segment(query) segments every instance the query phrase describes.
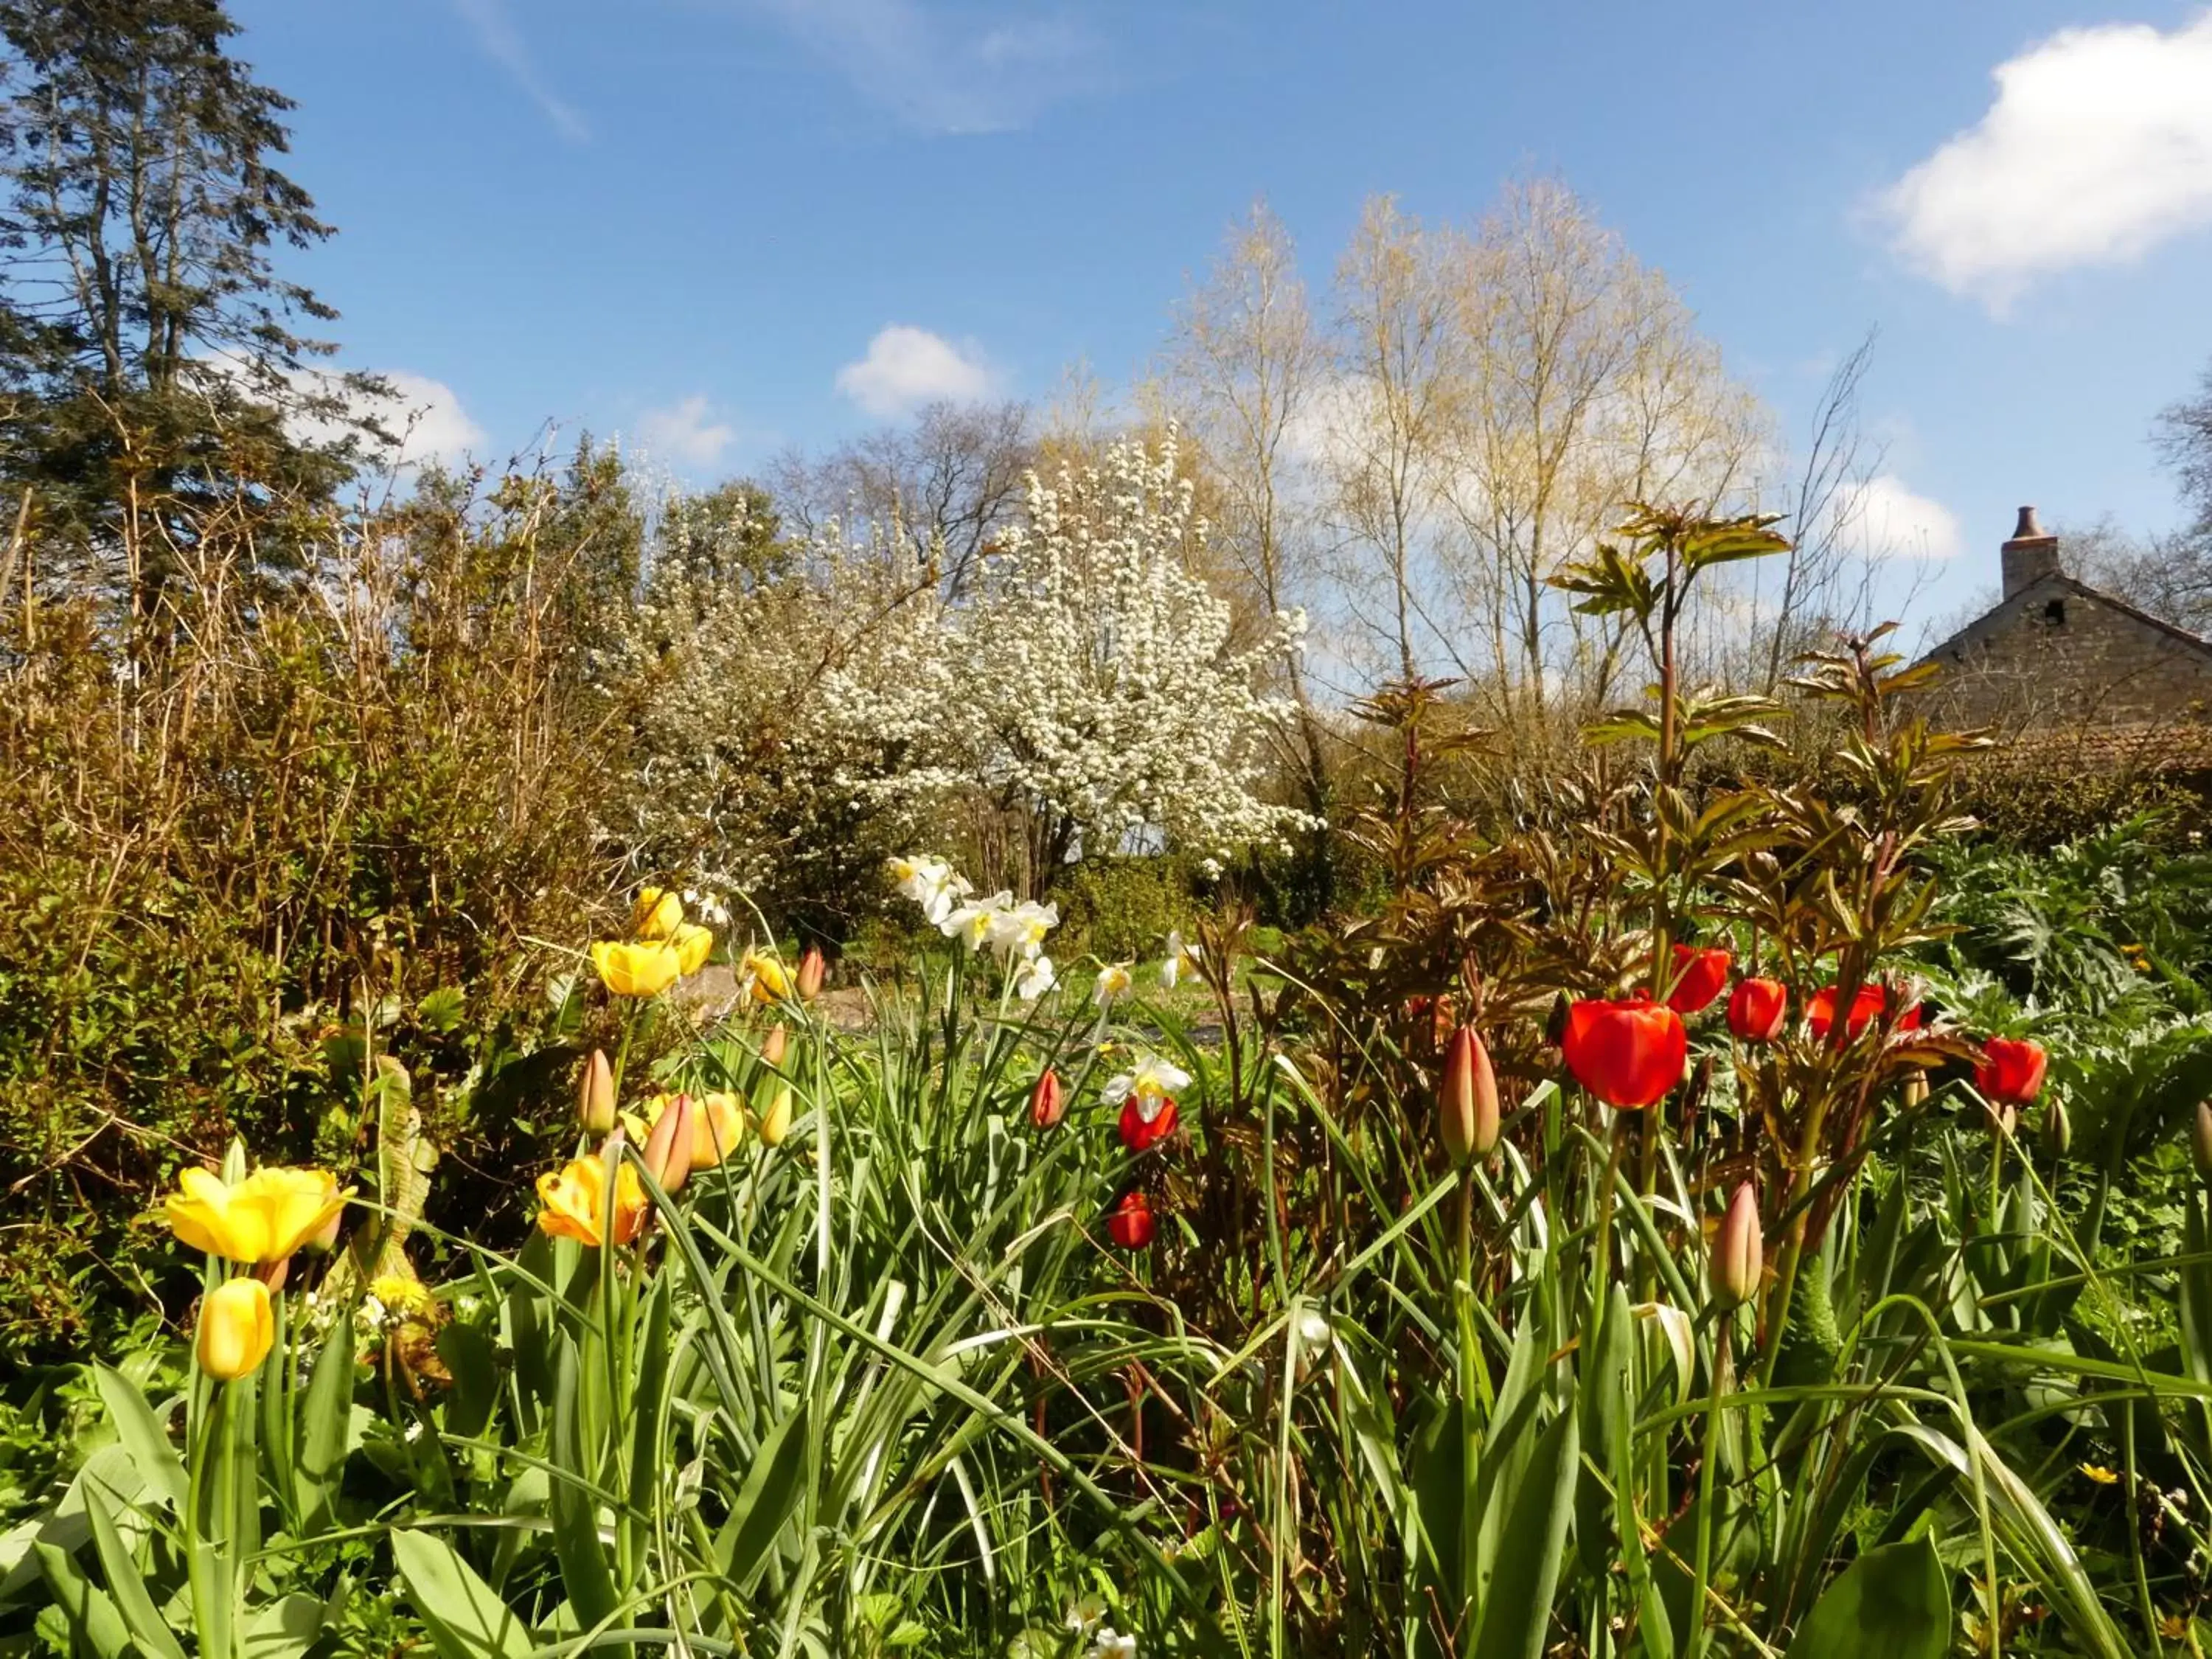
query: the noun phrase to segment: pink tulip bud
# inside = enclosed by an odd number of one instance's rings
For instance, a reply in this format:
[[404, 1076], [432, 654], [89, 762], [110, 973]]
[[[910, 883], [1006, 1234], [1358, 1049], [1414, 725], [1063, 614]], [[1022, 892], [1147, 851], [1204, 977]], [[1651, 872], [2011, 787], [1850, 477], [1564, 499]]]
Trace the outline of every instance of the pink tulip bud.
[[820, 993], [826, 973], [826, 963], [820, 947], [810, 945], [803, 954], [796, 974], [795, 988], [801, 1001], [811, 1001]]
[[693, 1103], [688, 1093], [679, 1093], [665, 1107], [653, 1126], [641, 1157], [646, 1168], [664, 1191], [672, 1195], [680, 1189], [690, 1174], [696, 1133], [693, 1120]]
[[1763, 1242], [1756, 1191], [1751, 1182], [1738, 1185], [1715, 1241], [1709, 1269], [1711, 1294], [1723, 1308], [1734, 1308], [1753, 1298], [1759, 1286], [1764, 1264]]
[[603, 1050], [594, 1048], [583, 1066], [579, 1091], [579, 1122], [586, 1133], [602, 1136], [612, 1131], [617, 1121], [614, 1084], [610, 1064]]
[[771, 1029], [761, 1047], [760, 1054], [763, 1062], [772, 1067], [779, 1067], [782, 1065], [787, 1050], [787, 1036], [785, 1026], [781, 1022]]
[[1486, 1157], [1495, 1146], [1499, 1133], [1500, 1113], [1494, 1072], [1485, 1045], [1471, 1026], [1462, 1025], [1451, 1036], [1438, 1098], [1440, 1131], [1448, 1153], [1455, 1164], [1465, 1163], [1470, 1156]]

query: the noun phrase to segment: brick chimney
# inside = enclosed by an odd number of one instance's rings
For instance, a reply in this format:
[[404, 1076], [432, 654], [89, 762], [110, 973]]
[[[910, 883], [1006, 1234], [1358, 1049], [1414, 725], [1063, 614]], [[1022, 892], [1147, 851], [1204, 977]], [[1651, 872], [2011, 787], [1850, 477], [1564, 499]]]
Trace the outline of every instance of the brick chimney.
[[2058, 537], [2045, 532], [2039, 525], [2033, 505], [2021, 507], [2013, 536], [2001, 545], [2003, 598], [2008, 599], [2048, 576], [2061, 574]]

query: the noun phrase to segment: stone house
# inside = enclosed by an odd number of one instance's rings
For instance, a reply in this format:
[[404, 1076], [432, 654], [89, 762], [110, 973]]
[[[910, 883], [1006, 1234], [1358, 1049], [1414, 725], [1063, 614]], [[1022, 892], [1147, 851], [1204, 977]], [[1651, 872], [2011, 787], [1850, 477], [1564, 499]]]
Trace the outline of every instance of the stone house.
[[2042, 531], [2033, 507], [2022, 507], [2013, 536], [2001, 545], [2002, 594], [2000, 603], [1934, 647], [1924, 659], [1943, 665], [1943, 697], [1954, 718], [2021, 732], [2095, 730], [2166, 731], [2182, 728], [2200, 738], [2212, 724], [2212, 641], [2174, 626], [2065, 573], [2058, 538]]

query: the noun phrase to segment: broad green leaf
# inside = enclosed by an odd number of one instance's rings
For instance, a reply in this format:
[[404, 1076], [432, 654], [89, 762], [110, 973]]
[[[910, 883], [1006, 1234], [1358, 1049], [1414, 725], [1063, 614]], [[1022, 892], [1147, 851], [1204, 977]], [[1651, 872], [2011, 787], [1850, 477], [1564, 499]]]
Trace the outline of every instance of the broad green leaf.
[[139, 1648], [150, 1659], [184, 1659], [182, 1648], [160, 1614], [132, 1554], [122, 1537], [103, 1498], [95, 1491], [86, 1492], [86, 1511], [110, 1595]]
[[443, 1659], [526, 1659], [535, 1645], [526, 1626], [447, 1542], [434, 1534], [412, 1529], [398, 1529], [390, 1535], [394, 1559], [403, 1582]]
[[1915, 1540], [1874, 1548], [1855, 1559], [1822, 1595], [1787, 1650], [1787, 1659], [1945, 1659], [1951, 1650], [1953, 1627], [1948, 1574], [1942, 1565], [1932, 1539], [1925, 1535]]
[[1570, 1401], [1538, 1438], [1514, 1491], [1495, 1494], [1492, 1502], [1510, 1501], [1510, 1514], [1484, 1599], [1480, 1635], [1470, 1650], [1473, 1659], [1542, 1659], [1550, 1630], [1553, 1606], [1565, 1552], [1579, 1458], [1578, 1415]]
[[94, 1370], [96, 1385], [120, 1443], [128, 1450], [143, 1479], [156, 1495], [177, 1513], [183, 1513], [188, 1485], [185, 1464], [139, 1389], [106, 1364], [94, 1364]]
[[71, 1632], [100, 1659], [122, 1659], [131, 1650], [131, 1637], [125, 1624], [112, 1601], [82, 1573], [71, 1556], [51, 1544], [40, 1543], [34, 1550], [55, 1602], [67, 1618]]
[[242, 1659], [299, 1659], [324, 1632], [324, 1604], [317, 1595], [295, 1592], [264, 1607], [246, 1623], [241, 1644]]
[[590, 1627], [613, 1615], [618, 1604], [617, 1589], [598, 1527], [595, 1503], [584, 1473], [587, 1468], [580, 1417], [577, 1345], [564, 1336], [559, 1339], [554, 1382], [550, 1506], [554, 1550], [564, 1585], [583, 1626]]
[[771, 1431], [757, 1452], [724, 1528], [724, 1568], [732, 1582], [748, 1587], [798, 1501], [809, 1449], [806, 1407], [803, 1402]]
[[348, 1446], [353, 1401], [355, 1340], [353, 1310], [350, 1305], [339, 1310], [318, 1358], [301, 1403], [298, 1451], [294, 1468], [295, 1503], [306, 1535], [312, 1536], [329, 1527]]

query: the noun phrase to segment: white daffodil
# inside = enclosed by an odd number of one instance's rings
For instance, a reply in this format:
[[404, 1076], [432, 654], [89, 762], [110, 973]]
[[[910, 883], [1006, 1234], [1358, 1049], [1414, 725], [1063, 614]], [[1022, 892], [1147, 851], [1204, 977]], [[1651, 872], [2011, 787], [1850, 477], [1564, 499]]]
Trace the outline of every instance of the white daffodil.
[[682, 895], [686, 911], [708, 926], [719, 929], [726, 927], [730, 921], [730, 913], [726, 905], [719, 896], [709, 891], [686, 889]]
[[1191, 1083], [1190, 1074], [1158, 1056], [1147, 1054], [1137, 1056], [1129, 1072], [1116, 1075], [1106, 1084], [1101, 1097], [1106, 1105], [1117, 1107], [1133, 1098], [1139, 1114], [1148, 1124], [1158, 1117], [1166, 1100]]
[[1032, 957], [1041, 950], [1047, 933], [1059, 922], [1057, 905], [1040, 905], [1032, 901], [999, 910], [992, 918], [988, 941], [1000, 956]]
[[1102, 1011], [1110, 1006], [1113, 1001], [1129, 994], [1133, 986], [1129, 963], [1109, 963], [1101, 968], [1097, 975], [1093, 996], [1094, 1004]]
[[952, 871], [946, 860], [932, 856], [893, 857], [888, 860], [889, 868], [902, 892], [921, 908], [927, 921], [940, 927], [958, 901], [973, 891], [970, 884]]
[[945, 937], [960, 939], [972, 953], [980, 950], [992, 937], [998, 915], [1012, 901], [1011, 892], [1003, 890], [986, 899], [967, 902], [948, 909], [936, 923]]
[[1056, 971], [1049, 956], [1040, 952], [1025, 960], [1016, 976], [1014, 988], [1017, 996], [1025, 1001], [1034, 1001], [1056, 984]]
[[1172, 991], [1182, 979], [1196, 975], [1200, 959], [1195, 947], [1187, 944], [1178, 930], [1171, 930], [1167, 937], [1166, 953], [1158, 970], [1160, 986], [1163, 989]]

